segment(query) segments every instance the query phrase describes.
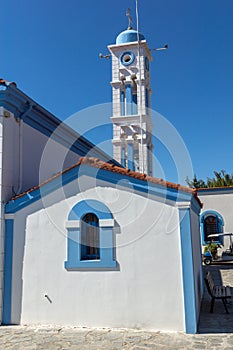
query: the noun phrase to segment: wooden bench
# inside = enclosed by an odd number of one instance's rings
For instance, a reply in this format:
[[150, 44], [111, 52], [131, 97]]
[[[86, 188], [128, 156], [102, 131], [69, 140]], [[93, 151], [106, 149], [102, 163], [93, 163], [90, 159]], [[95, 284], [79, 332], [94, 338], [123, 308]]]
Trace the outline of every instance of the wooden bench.
[[211, 275], [209, 271], [205, 273], [205, 281], [208, 292], [212, 299], [211, 301], [211, 305], [210, 312], [213, 313], [214, 304], [216, 299], [221, 299], [223, 303], [226, 313], [229, 313], [227, 306], [227, 299], [231, 298], [231, 291], [230, 286], [216, 285], [215, 286]]

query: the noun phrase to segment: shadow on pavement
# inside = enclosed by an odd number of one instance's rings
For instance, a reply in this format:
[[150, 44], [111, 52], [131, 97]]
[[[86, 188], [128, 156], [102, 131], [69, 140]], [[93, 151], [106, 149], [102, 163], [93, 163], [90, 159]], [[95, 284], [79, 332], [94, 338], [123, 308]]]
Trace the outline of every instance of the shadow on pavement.
[[203, 273], [209, 270], [213, 278], [214, 283], [219, 285], [220, 284], [232, 286], [231, 291], [232, 297], [228, 305], [229, 314], [226, 313], [223, 304], [221, 300], [216, 300], [213, 313], [210, 313], [210, 308], [211, 298], [207, 291], [206, 286], [204, 286], [204, 294], [201, 309], [198, 328], [198, 334], [211, 333], [233, 333], [233, 263], [224, 263], [207, 266], [203, 266]]

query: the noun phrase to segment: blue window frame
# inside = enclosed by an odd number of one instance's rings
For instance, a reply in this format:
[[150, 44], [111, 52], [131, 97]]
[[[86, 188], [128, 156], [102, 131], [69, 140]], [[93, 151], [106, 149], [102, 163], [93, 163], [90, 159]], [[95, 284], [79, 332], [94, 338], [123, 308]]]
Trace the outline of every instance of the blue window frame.
[[133, 63], [133, 62], [135, 58], [135, 56], [133, 52], [127, 51], [129, 52], [123, 52], [120, 57], [120, 60], [123, 65], [127, 66]]
[[67, 235], [67, 260], [64, 265], [67, 270], [77, 270], [88, 269], [92, 270], [105, 269], [116, 269], [117, 265], [115, 249], [115, 240], [113, 231], [114, 223], [113, 217], [108, 207], [104, 204], [96, 200], [84, 200], [77, 203], [71, 210], [68, 216], [68, 219], [66, 223]]
[[[211, 234], [223, 233], [224, 225], [224, 221], [221, 215], [217, 212], [212, 210], [208, 210], [208, 211], [203, 212], [200, 217], [200, 224], [201, 232], [202, 244], [204, 245], [210, 242], [211, 240], [208, 236]], [[215, 242], [218, 243], [223, 244], [223, 239], [220, 235], [220, 237], [215, 239]]]

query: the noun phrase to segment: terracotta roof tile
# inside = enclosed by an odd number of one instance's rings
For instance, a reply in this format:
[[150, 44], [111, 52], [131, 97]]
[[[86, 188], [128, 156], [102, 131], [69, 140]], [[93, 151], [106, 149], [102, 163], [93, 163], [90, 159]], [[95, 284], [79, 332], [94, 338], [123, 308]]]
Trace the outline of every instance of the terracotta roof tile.
[[27, 194], [33, 191], [38, 189], [47, 183], [51, 182], [53, 180], [69, 171], [74, 168], [79, 166], [83, 164], [101, 169], [112, 172], [128, 176], [137, 179], [145, 181], [156, 184], [179, 191], [186, 192], [192, 194], [196, 199], [201, 206], [203, 205], [197, 195], [197, 190], [171, 182], [165, 180], [152, 177], [147, 175], [114, 165], [115, 164], [109, 164], [97, 158], [87, 157], [81, 157], [77, 163], [71, 166], [60, 172], [54, 176], [38, 185], [12, 198], [14, 200]]
[[198, 188], [197, 191], [208, 190], [213, 190], [217, 189], [215, 190], [226, 189], [233, 189], [233, 186], [220, 186], [222, 187], [218, 186], [220, 187], [208, 187]]

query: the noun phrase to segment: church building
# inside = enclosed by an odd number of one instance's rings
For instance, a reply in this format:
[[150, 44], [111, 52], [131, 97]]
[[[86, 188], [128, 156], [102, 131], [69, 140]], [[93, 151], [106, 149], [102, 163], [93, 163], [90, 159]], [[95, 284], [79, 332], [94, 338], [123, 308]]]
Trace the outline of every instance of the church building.
[[70, 128], [17, 88], [16, 84], [0, 79], [0, 147], [1, 238], [0, 243], [0, 316], [2, 324], [36, 324], [69, 326], [133, 328], [161, 331], [181, 331], [189, 333], [196, 333], [203, 291], [200, 236], [199, 229], [199, 214], [202, 206], [195, 190], [176, 184], [152, 177], [152, 124], [150, 112], [150, 63], [152, 59], [145, 37], [130, 27], [118, 35], [114, 44], [108, 46], [112, 61], [112, 87], [113, 159]]

